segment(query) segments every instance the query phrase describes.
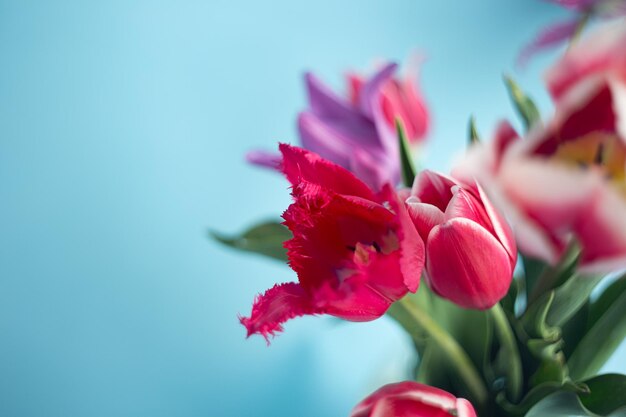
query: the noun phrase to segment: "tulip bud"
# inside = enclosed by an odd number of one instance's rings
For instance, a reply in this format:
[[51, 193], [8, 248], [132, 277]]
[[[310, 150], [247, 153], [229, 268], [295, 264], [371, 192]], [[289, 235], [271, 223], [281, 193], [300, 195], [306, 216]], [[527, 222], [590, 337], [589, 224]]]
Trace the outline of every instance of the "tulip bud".
[[512, 232], [507, 223], [490, 202], [478, 184], [474, 187], [465, 187], [453, 179], [430, 171], [423, 171], [416, 179], [411, 196], [406, 202], [409, 213], [418, 232], [426, 244], [426, 271], [428, 282], [434, 292], [462, 307], [478, 309], [490, 308], [506, 295], [511, 282], [517, 258], [517, 252]]
[[435, 416], [476, 417], [476, 413], [471, 404], [467, 400], [457, 398], [443, 390], [411, 381], [386, 385], [376, 391], [366, 398], [354, 408], [350, 417], [428, 417]]

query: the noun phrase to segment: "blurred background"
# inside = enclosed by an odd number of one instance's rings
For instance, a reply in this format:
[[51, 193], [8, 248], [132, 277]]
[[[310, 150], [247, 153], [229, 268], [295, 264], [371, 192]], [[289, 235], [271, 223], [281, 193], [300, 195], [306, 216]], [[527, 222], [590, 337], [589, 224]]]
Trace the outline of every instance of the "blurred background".
[[[247, 166], [242, 157], [251, 147], [274, 149], [277, 141], [296, 142], [295, 117], [305, 102], [301, 73], [311, 69], [339, 89], [346, 69], [366, 71], [379, 59], [404, 60], [415, 48], [428, 55], [421, 83], [433, 115], [433, 128], [422, 164], [445, 170], [465, 145], [468, 116], [473, 113], [484, 136], [488, 136], [498, 119], [513, 116], [500, 76], [511, 72], [546, 112], [551, 109], [540, 76], [554, 54], [542, 56], [521, 72], [513, 67], [518, 51], [542, 27], [566, 13], [556, 7], [536, 0], [415, 1], [411, 0], [224, 1], [38, 1], [0, 1], [0, 335], [0, 416], [155, 416], [346, 416], [357, 401], [381, 384], [404, 378], [413, 360], [407, 338], [387, 319], [361, 324], [340, 323], [326, 318], [304, 318], [290, 322], [269, 348], [260, 336], [247, 340], [236, 314], [248, 314], [255, 294], [277, 283], [296, 279], [286, 266], [255, 256], [236, 253], [207, 239], [209, 228], [234, 233], [260, 220], [277, 218], [290, 201], [286, 182], [277, 175]], [[606, 369], [626, 372], [626, 361], [618, 353]]]

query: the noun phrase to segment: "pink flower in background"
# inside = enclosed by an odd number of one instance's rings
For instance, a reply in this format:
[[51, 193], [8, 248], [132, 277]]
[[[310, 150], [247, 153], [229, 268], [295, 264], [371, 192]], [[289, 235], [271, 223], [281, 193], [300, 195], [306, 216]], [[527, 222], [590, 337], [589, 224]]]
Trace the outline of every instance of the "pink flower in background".
[[[309, 108], [299, 114], [298, 121], [298, 130], [302, 146], [349, 170], [375, 190], [379, 191], [385, 183], [398, 184], [400, 177], [400, 164], [398, 142], [394, 122], [397, 117], [403, 121], [411, 142], [415, 143], [421, 141], [427, 132], [429, 121], [427, 109], [416, 83], [416, 73], [400, 78], [393, 78], [397, 66], [393, 64], [386, 64], [368, 80], [355, 75], [348, 75], [349, 97], [340, 97], [310, 72], [305, 75], [309, 104]], [[275, 168], [279, 157], [266, 152], [254, 151], [247, 155], [249, 161], [258, 165]]]
[[307, 150], [287, 145], [281, 145], [282, 160], [281, 169], [291, 184], [294, 201], [284, 213], [285, 225], [293, 232], [293, 238], [285, 243], [290, 265], [297, 273], [299, 282], [276, 285], [255, 300], [250, 318], [240, 318], [249, 335], [258, 333], [266, 337], [282, 330], [282, 323], [291, 318], [306, 314], [327, 314], [353, 321], [369, 321], [382, 316], [393, 302], [403, 297], [408, 291], [415, 292], [418, 287], [424, 261], [424, 247], [404, 207], [390, 186], [386, 186], [377, 194], [348, 171]]
[[515, 132], [506, 124], [502, 125], [493, 144], [476, 146], [454, 171], [454, 175], [467, 181], [476, 178], [483, 183], [511, 218], [521, 250], [526, 254], [553, 263], [557, 262], [572, 235], [576, 237], [581, 246], [581, 270], [591, 272], [606, 272], [626, 267], [626, 49], [626, 24], [609, 27], [582, 41], [569, 51], [548, 73], [548, 85], [557, 106], [555, 117], [546, 125], [537, 127], [523, 140], [517, 140]]
[[476, 413], [470, 402], [461, 398], [457, 398], [453, 395], [443, 390], [411, 381], [406, 381], [399, 383], [385, 385], [367, 397], [352, 410], [351, 417], [477, 417]]
[[517, 258], [517, 251], [512, 233], [507, 223], [500, 214], [492, 205], [479, 186], [465, 187], [449, 177], [426, 170], [416, 178], [410, 197], [406, 202], [408, 210], [418, 232], [426, 244], [426, 276], [433, 291], [445, 298], [465, 308], [485, 309], [491, 307], [506, 295], [510, 285]]
[[574, 38], [580, 30], [582, 30], [588, 20], [592, 17], [597, 17], [605, 19], [614, 18], [626, 15], [626, 0], [546, 0], [578, 12], [576, 16], [568, 20], [554, 24], [540, 32], [534, 40], [522, 50], [518, 61], [523, 64], [536, 53], [542, 50], [562, 44]]

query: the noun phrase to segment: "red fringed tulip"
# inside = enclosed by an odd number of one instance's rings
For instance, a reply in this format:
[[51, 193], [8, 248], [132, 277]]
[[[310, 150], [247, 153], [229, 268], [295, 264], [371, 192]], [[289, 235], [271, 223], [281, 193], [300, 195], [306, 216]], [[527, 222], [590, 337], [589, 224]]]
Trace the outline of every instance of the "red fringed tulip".
[[464, 187], [451, 178], [427, 170], [421, 172], [415, 181], [412, 191], [412, 196], [406, 202], [409, 213], [418, 232], [426, 244], [426, 269], [428, 281], [434, 292], [462, 307], [478, 309], [490, 308], [506, 295], [511, 282], [517, 256], [517, 252], [512, 233], [507, 223], [489, 201], [480, 187]]
[[443, 390], [411, 381], [391, 384], [382, 387], [366, 398], [353, 409], [350, 417], [477, 417], [476, 413], [470, 402], [462, 398], [458, 398]]
[[482, 183], [511, 219], [521, 251], [530, 256], [539, 258], [553, 264], [559, 260], [573, 235], [581, 246], [581, 272], [609, 272], [626, 267], [626, 49], [626, 24], [612, 26], [575, 45], [548, 73], [548, 85], [556, 104], [556, 114], [546, 125], [535, 127], [524, 140], [516, 140], [517, 135], [508, 124], [503, 124], [494, 143], [486, 145], [476, 145], [454, 171], [455, 177], [470, 181], [476, 178]]
[[[302, 147], [317, 153], [322, 157], [347, 169], [377, 192], [387, 183], [398, 184], [400, 177], [400, 164], [398, 144], [395, 127], [395, 118], [401, 118], [408, 133], [409, 140], [414, 143], [422, 140], [427, 132], [429, 121], [428, 112], [416, 82], [416, 71], [403, 78], [394, 77], [397, 65], [389, 62], [372, 76], [366, 79], [353, 75], [348, 76], [349, 98], [338, 95], [313, 74], [307, 72], [305, 76], [309, 105], [298, 117], [298, 130]], [[264, 152], [254, 151], [247, 155], [248, 162], [265, 167], [276, 167], [275, 161], [278, 157]]]
[[382, 316], [393, 302], [417, 290], [424, 262], [424, 247], [404, 207], [391, 187], [385, 186], [380, 193], [376, 193], [347, 170], [303, 149], [286, 145], [279, 145], [282, 156], [281, 169], [291, 184], [294, 201], [284, 213], [285, 224], [293, 234], [293, 238], [285, 243], [288, 253], [289, 264], [297, 273], [299, 282], [277, 285], [255, 300], [250, 317], [240, 319], [250, 335], [258, 332], [266, 337], [282, 330], [281, 324], [291, 318], [307, 314], [327, 314], [351, 321], [369, 321]]

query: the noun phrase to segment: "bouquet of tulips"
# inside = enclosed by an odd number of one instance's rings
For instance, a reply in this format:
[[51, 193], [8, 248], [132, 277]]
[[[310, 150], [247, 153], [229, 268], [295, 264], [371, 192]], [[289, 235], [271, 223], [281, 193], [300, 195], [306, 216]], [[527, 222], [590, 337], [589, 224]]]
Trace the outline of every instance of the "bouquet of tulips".
[[279, 171], [290, 184], [293, 201], [282, 215], [283, 222], [264, 222], [234, 237], [214, 236], [227, 245], [285, 261], [296, 272], [297, 282], [277, 284], [255, 299], [250, 314], [239, 319], [249, 335], [259, 334], [269, 341], [287, 320], [304, 315], [328, 315], [354, 322], [374, 320], [388, 314], [411, 336], [418, 360], [413, 379], [383, 386], [354, 407], [351, 417], [502, 416], [626, 416], [626, 374], [597, 374], [626, 336], [626, 154], [626, 22], [608, 23], [589, 35], [580, 35], [582, 24], [594, 15], [606, 17], [610, 6], [614, 16], [626, 10], [623, 1], [570, 1], [558, 2], [577, 11], [576, 25], [558, 26], [541, 35], [523, 54], [571, 37], [569, 49], [547, 70], [546, 83], [556, 108], [552, 117], [542, 118], [533, 102], [510, 77], [505, 82], [526, 131], [518, 133], [508, 121], [501, 121], [491, 138], [482, 139], [471, 121], [467, 151], [448, 174], [414, 169], [412, 153], [428, 134], [428, 109], [416, 82], [416, 67], [399, 77], [395, 63], [384, 64], [372, 77], [349, 75], [347, 96], [336, 94], [311, 73], [305, 76], [309, 105], [297, 118], [301, 146], [279, 144], [279, 153], [250, 152], [249, 161]]

